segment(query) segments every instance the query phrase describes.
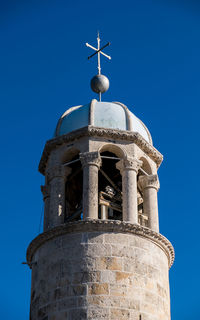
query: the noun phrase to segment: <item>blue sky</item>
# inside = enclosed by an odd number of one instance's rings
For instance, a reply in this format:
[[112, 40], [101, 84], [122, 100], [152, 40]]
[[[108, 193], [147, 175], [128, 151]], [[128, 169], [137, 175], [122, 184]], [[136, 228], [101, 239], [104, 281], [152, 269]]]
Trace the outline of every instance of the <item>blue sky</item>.
[[112, 60], [102, 59], [102, 72], [110, 78], [110, 90], [102, 96], [104, 101], [119, 101], [127, 105], [147, 126], [152, 134], [154, 145], [164, 156], [164, 161], [159, 170], [161, 187], [159, 195], [160, 230], [173, 244], [176, 251], [176, 261], [170, 272], [172, 320], [200, 319], [199, 288], [200, 284], [199, 229], [200, 220], [198, 200], [199, 196], [199, 165], [200, 67], [200, 1], [147, 0], [133, 1], [62, 1], [58, 0], [40, 1], [0, 1], [0, 78], [1, 134], [1, 231], [0, 236], [1, 262], [0, 266], [1, 282], [1, 300], [0, 319], [28, 320], [30, 294], [31, 274], [27, 266], [21, 265], [25, 259], [26, 249], [29, 243], [40, 231], [40, 219], [43, 207], [40, 186], [43, 182], [43, 177], [38, 173], [37, 168], [45, 142], [52, 137], [58, 118], [68, 107], [89, 102], [96, 95], [90, 90], [89, 81], [96, 72], [96, 58], [88, 62], [87, 57], [92, 51], [84, 46], [86, 41], [96, 46], [96, 32], [100, 31], [103, 44], [111, 40], [111, 46], [104, 50], [112, 56]]

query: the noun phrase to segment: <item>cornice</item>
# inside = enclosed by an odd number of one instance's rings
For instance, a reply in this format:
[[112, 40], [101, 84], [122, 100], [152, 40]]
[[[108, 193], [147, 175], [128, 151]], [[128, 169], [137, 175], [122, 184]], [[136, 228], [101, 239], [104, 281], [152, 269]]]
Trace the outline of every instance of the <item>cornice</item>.
[[97, 231], [102, 232], [110, 232], [125, 233], [134, 234], [140, 237], [148, 239], [154, 243], [164, 251], [168, 259], [169, 268], [171, 267], [174, 261], [175, 254], [174, 249], [172, 245], [168, 239], [162, 235], [148, 228], [142, 226], [121, 221], [111, 220], [95, 220], [83, 221], [84, 220], [67, 223], [54, 228], [37, 236], [30, 244], [27, 250], [27, 256], [26, 256], [28, 264], [31, 268], [33, 256], [39, 247], [48, 241], [59, 236], [70, 233], [87, 232], [93, 232]]
[[117, 140], [122, 140], [129, 141], [133, 142], [145, 152], [157, 165], [158, 168], [162, 162], [163, 158], [162, 154], [155, 148], [144, 139], [139, 133], [130, 131], [124, 131], [120, 130], [103, 128], [91, 126], [87, 126], [80, 129], [73, 131], [69, 133], [55, 138], [47, 141], [45, 146], [43, 152], [39, 165], [39, 169], [40, 173], [45, 174], [46, 164], [49, 156], [52, 150], [66, 143], [79, 139], [83, 137], [96, 137], [107, 138]]

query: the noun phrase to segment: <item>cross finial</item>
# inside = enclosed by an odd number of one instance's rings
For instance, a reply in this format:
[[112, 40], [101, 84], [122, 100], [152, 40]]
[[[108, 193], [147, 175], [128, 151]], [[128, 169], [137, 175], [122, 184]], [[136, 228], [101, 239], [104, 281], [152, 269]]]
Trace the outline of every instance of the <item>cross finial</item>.
[[100, 38], [99, 33], [98, 31], [97, 38], [97, 48], [96, 48], [91, 45], [87, 43], [86, 42], [86, 46], [94, 50], [96, 52], [94, 53], [88, 57], [88, 60], [97, 54], [98, 64], [97, 66], [98, 70], [98, 75], [92, 78], [91, 83], [91, 87], [93, 91], [99, 94], [99, 99], [101, 102], [101, 93], [102, 93], [108, 90], [109, 86], [109, 82], [108, 78], [101, 74], [101, 69], [100, 58], [101, 54], [110, 60], [111, 60], [111, 57], [103, 52], [102, 50], [106, 47], [110, 45], [110, 42], [109, 42], [105, 45], [101, 47], [100, 44]]
[[97, 48], [96, 48], [92, 46], [88, 43], [86, 43], [86, 46], [89, 47], [95, 51], [95, 53], [94, 53], [88, 57], [88, 60], [93, 57], [93, 56], [97, 54], [98, 60], [98, 67], [97, 65], [98, 71], [99, 76], [101, 73], [100, 56], [101, 54], [110, 60], [111, 60], [111, 57], [103, 52], [102, 51], [104, 48], [110, 45], [110, 42], [109, 42], [105, 45], [101, 47], [100, 46], [100, 38], [99, 33], [98, 31], [97, 38]]
[[110, 60], [111, 60], [111, 57], [106, 54], [103, 52], [102, 51], [102, 50], [110, 45], [110, 42], [106, 43], [103, 47], [100, 47], [100, 44], [101, 40], [99, 34], [99, 33], [98, 31], [97, 38], [97, 48], [96, 48], [92, 46], [88, 43], [86, 43], [86, 46], [92, 49], [97, 52], [91, 54], [88, 58], [88, 60], [97, 54], [98, 62], [97, 68], [98, 70], [98, 74], [101, 74], [101, 65], [100, 57], [101, 53], [102, 55]]

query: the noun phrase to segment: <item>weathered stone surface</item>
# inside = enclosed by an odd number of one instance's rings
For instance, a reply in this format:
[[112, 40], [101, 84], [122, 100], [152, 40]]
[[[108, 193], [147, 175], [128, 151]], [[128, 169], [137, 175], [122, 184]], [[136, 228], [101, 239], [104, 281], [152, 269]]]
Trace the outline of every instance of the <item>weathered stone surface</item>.
[[97, 269], [102, 270], [122, 270], [122, 259], [120, 258], [115, 257], [111, 257], [107, 256], [108, 257], [103, 257], [97, 258], [96, 263], [96, 265]]
[[95, 284], [88, 284], [88, 294], [91, 295], [99, 295], [104, 294], [108, 295], [109, 293], [108, 288], [108, 284], [106, 283], [97, 283]]
[[121, 320], [129, 319], [130, 317], [130, 311], [126, 309], [118, 309], [113, 308], [112, 310], [111, 308], [111, 315], [110, 319], [112, 320], [121, 319], [119, 320], [123, 319]]
[[[151, 137], [147, 130], [149, 138], [148, 142], [130, 126], [131, 115], [127, 112], [127, 131], [95, 127], [93, 119], [95, 114], [91, 111], [90, 115], [91, 125], [47, 141], [38, 170], [45, 175], [45, 184], [42, 188], [45, 203], [44, 218], [44, 232], [33, 240], [27, 251], [27, 261], [32, 271], [31, 305], [30, 320], [78, 320], [85, 319], [98, 320], [102, 319], [113, 320], [139, 320], [141, 315], [143, 320], [170, 320], [170, 307], [168, 269], [172, 264], [174, 259], [174, 249], [168, 240], [158, 232], [158, 218], [157, 195], [158, 183], [157, 170], [162, 161], [162, 156], [153, 146]], [[114, 177], [119, 177], [119, 181], [115, 181], [115, 189], [119, 191], [120, 204], [117, 210], [122, 209], [122, 221], [116, 220], [110, 220], [111, 214], [105, 214], [100, 217], [99, 189], [104, 188], [99, 171], [102, 164], [104, 165], [103, 152], [110, 152], [116, 156], [118, 173]], [[75, 221], [76, 217], [69, 213], [81, 214], [81, 221]], [[74, 176], [81, 188], [76, 187]], [[113, 219], [119, 219], [118, 215], [114, 213]], [[76, 202], [76, 191], [79, 198]], [[74, 219], [73, 223], [68, 221]]]
[[118, 142], [119, 146], [122, 141], [124, 146], [127, 141], [129, 145], [134, 143], [139, 149], [144, 151], [149, 157], [151, 159], [156, 163], [157, 167], [159, 167], [163, 159], [163, 157], [158, 150], [157, 150], [142, 137], [139, 133], [135, 132], [125, 131], [113, 129], [100, 128], [91, 126], [89, 126], [77, 130], [68, 134], [49, 140], [46, 144], [40, 162], [39, 167], [39, 171], [44, 175], [50, 155], [52, 156], [55, 149], [58, 149], [58, 145], [62, 149], [63, 145], [65, 148], [70, 142], [70, 145], [73, 141], [76, 146], [76, 143], [82, 152], [86, 152], [81, 145], [84, 139], [88, 140], [92, 137], [96, 138], [101, 137], [105, 145], [106, 139], [109, 143], [112, 138], [114, 143]]
[[112, 320], [131, 319], [138, 320], [141, 313], [143, 320], [170, 320], [170, 307], [168, 273], [168, 256], [161, 246], [144, 236], [140, 237], [133, 233], [114, 232], [95, 230], [95, 223], [89, 223], [91, 231], [78, 232], [58, 234], [54, 237], [42, 242], [33, 252], [31, 260], [35, 262], [32, 267], [31, 320], [53, 319], [58, 320], [88, 319], [95, 320], [101, 319]]

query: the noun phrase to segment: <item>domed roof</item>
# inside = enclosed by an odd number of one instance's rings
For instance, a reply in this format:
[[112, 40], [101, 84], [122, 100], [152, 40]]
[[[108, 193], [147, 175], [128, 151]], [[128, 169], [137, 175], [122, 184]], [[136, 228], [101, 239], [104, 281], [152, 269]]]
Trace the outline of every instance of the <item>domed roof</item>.
[[57, 137], [86, 126], [91, 125], [97, 127], [107, 128], [121, 130], [127, 130], [137, 132], [148, 142], [152, 144], [151, 136], [148, 130], [141, 120], [140, 120], [124, 105], [118, 102], [99, 102], [94, 99], [89, 104], [72, 107], [67, 110], [61, 117], [58, 122], [55, 133], [55, 137]]

